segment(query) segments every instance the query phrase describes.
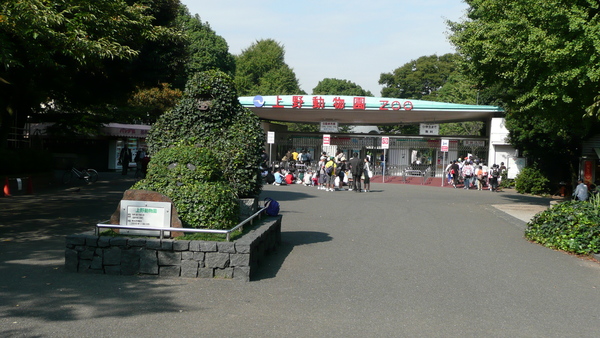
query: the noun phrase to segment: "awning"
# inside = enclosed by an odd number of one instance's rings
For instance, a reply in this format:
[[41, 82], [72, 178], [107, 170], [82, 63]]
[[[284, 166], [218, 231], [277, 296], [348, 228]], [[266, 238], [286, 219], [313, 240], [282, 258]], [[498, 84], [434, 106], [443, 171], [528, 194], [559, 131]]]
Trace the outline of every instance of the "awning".
[[105, 126], [100, 128], [101, 133], [107, 136], [119, 137], [138, 138], [146, 138], [151, 126], [147, 125], [127, 124], [114, 123], [110, 123]]

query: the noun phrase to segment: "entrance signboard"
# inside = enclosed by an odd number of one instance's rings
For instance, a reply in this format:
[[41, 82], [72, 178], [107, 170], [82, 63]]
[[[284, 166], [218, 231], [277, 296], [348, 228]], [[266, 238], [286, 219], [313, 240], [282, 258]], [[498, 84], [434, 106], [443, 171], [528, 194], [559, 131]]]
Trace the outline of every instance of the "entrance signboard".
[[[122, 200], [120, 206], [120, 224], [130, 226], [167, 228], [171, 226], [171, 203], [165, 202], [138, 201], [132, 200]], [[159, 231], [154, 231], [121, 229], [119, 233], [123, 234], [149, 236], [159, 236]], [[165, 235], [169, 236], [169, 232], [165, 232]]]
[[320, 125], [320, 132], [330, 132], [337, 133], [338, 131], [338, 122], [321, 122]]
[[421, 123], [420, 126], [420, 135], [439, 135], [439, 125], [437, 124], [433, 124]]
[[323, 137], [323, 146], [330, 146], [330, 135], [328, 134], [324, 134]]

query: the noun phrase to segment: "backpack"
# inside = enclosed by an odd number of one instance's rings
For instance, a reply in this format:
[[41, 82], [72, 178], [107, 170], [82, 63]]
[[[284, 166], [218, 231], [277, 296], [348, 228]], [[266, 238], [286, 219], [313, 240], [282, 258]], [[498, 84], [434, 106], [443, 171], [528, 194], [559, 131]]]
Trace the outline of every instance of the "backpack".
[[328, 175], [332, 175], [334, 169], [334, 165], [332, 165], [330, 166], [325, 168], [325, 173]]
[[471, 177], [473, 175], [472, 168], [470, 167], [465, 167], [463, 170], [464, 175], [467, 177]]
[[499, 177], [499, 173], [498, 168], [497, 170], [496, 168], [492, 170], [492, 177], [496, 178]]
[[278, 202], [273, 199], [269, 198], [265, 198], [264, 203], [266, 207], [265, 213], [270, 216], [276, 216], [278, 215], [280, 210], [280, 206]]

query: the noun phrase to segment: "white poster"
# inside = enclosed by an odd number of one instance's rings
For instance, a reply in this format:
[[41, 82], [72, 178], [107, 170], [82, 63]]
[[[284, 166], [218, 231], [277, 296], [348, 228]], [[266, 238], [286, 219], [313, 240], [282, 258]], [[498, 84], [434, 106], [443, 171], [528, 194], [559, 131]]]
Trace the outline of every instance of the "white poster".
[[321, 122], [320, 125], [320, 132], [337, 133], [338, 131], [338, 122], [335, 122], [328, 121], [324, 122]]
[[439, 135], [439, 125], [437, 124], [431, 124], [421, 123], [420, 126], [420, 135]]

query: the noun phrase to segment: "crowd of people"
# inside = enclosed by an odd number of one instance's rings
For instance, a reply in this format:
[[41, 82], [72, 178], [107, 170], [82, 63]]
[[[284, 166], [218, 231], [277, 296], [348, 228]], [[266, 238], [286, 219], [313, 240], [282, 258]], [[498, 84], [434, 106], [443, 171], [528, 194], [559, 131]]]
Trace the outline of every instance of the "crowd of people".
[[503, 161], [499, 164], [493, 164], [490, 168], [483, 160], [475, 159], [470, 155], [462, 159], [460, 158], [449, 163], [445, 170], [447, 176], [448, 184], [450, 184], [455, 188], [462, 185], [465, 190], [471, 189], [495, 191], [500, 191], [500, 186], [503, 174], [507, 169]]
[[369, 192], [371, 188], [370, 185], [370, 179], [373, 175], [372, 167], [369, 158], [360, 158], [358, 153], [354, 153], [350, 159], [346, 159], [346, 154], [339, 149], [334, 156], [330, 156], [325, 152], [322, 153], [317, 164], [312, 165], [312, 159], [309, 152], [303, 149], [300, 153], [291, 150], [284, 156], [283, 160], [293, 163], [291, 166], [283, 166], [275, 165], [272, 172], [267, 167], [263, 167], [263, 176], [267, 184], [279, 185], [300, 184], [331, 192], [338, 191]]

